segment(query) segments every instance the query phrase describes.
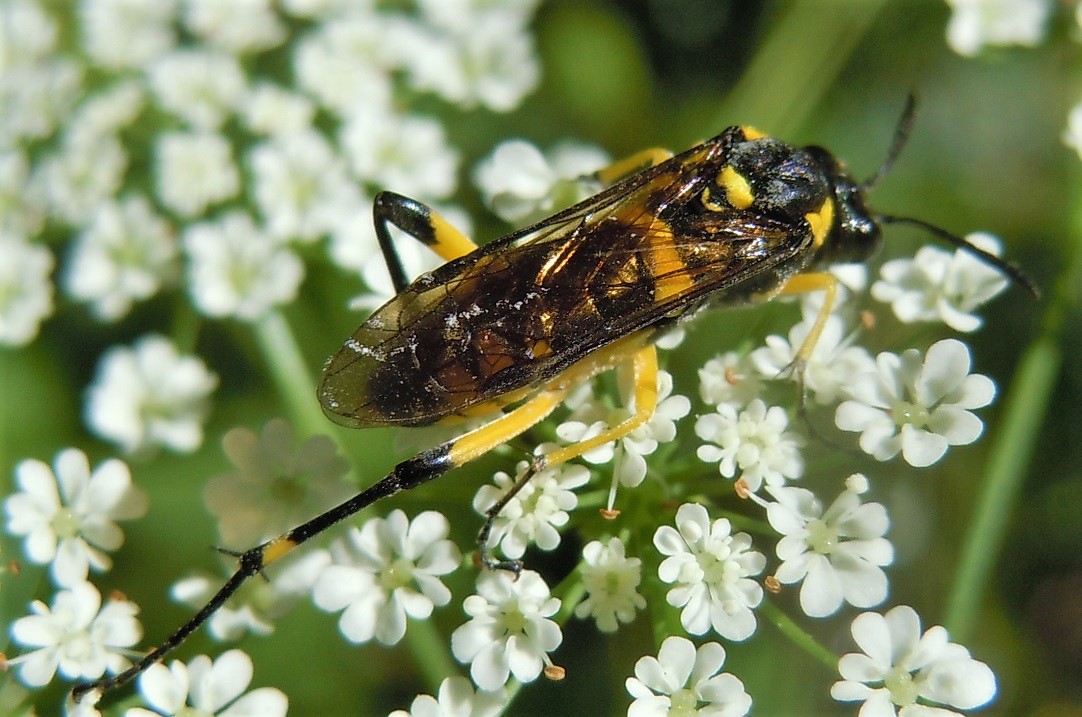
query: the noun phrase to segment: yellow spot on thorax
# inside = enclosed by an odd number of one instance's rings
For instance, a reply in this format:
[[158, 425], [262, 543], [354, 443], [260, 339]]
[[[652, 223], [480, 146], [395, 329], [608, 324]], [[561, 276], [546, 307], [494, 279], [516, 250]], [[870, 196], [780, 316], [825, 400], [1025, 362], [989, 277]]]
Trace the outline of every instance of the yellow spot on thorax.
[[727, 201], [735, 208], [741, 210], [748, 209], [752, 204], [754, 199], [752, 189], [748, 181], [731, 166], [727, 166], [718, 174], [718, 185], [724, 189]]
[[828, 196], [817, 211], [806, 214], [805, 218], [809, 223], [812, 233], [814, 246], [817, 248], [821, 247], [825, 241], [833, 225], [834, 217], [834, 213], [833, 200]]
[[752, 141], [766, 137], [767, 134], [753, 127], [744, 125], [740, 127], [747, 141]]

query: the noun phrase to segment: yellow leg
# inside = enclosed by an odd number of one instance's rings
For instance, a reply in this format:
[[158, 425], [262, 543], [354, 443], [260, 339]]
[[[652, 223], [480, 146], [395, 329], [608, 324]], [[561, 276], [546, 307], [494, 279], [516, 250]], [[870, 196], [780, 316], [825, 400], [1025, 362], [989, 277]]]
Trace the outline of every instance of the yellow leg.
[[465, 434], [450, 442], [447, 456], [452, 465], [456, 467], [470, 461], [511, 440], [546, 418], [566, 398], [568, 388], [546, 389], [513, 410], [478, 428]]
[[424, 244], [445, 261], [451, 261], [475, 250], [477, 245], [442, 217], [439, 213], [422, 203], [399, 194], [383, 191], [374, 198], [373, 213], [377, 238], [396, 291], [401, 292], [408, 284], [401, 262], [394, 248], [388, 225], [395, 226]]
[[791, 295], [807, 293], [815, 291], [823, 291], [825, 295], [824, 301], [810, 331], [797, 351], [794, 358], [794, 363], [806, 363], [813, 351], [817, 343], [836, 300], [838, 281], [834, 275], [826, 272], [798, 274], [791, 277], [780, 290], [779, 295]]
[[643, 168], [654, 166], [671, 158], [673, 154], [670, 150], [663, 148], [648, 148], [616, 162], [598, 171], [595, 176], [604, 184], [610, 184]]
[[658, 395], [658, 371], [657, 350], [652, 344], [637, 351], [632, 358], [635, 411], [633, 415], [593, 437], [555, 450], [544, 455], [544, 465], [549, 466], [558, 465], [581, 455], [593, 449], [612, 441], [619, 440], [650, 420], [656, 410]]

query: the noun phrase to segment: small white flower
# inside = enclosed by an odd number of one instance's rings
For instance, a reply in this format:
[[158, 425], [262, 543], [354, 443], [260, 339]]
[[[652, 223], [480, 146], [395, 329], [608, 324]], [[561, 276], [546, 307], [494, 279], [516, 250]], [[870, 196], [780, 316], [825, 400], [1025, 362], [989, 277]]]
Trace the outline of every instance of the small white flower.
[[1048, 0], [946, 0], [953, 10], [947, 29], [947, 42], [954, 51], [965, 56], [975, 56], [984, 45], [1001, 46], [1015, 45], [1034, 46], [1043, 39], [1053, 3]]
[[384, 645], [395, 645], [406, 634], [407, 616], [417, 620], [429, 619], [434, 607], [447, 605], [452, 594], [439, 577], [454, 571], [461, 563], [461, 552], [447, 537], [450, 525], [443, 515], [434, 511], [423, 512], [410, 522], [402, 510], [394, 510], [385, 519], [375, 518], [368, 521], [359, 530], [354, 528], [329, 546], [334, 562], [323, 570], [313, 588], [313, 600], [318, 607], [331, 612], [343, 610], [339, 623], [340, 630], [351, 642], [364, 643], [374, 638]]
[[65, 276], [67, 290], [75, 298], [92, 303], [93, 312], [100, 320], [117, 321], [128, 313], [134, 301], [146, 299], [158, 291], [166, 277], [172, 273], [177, 253], [176, 241], [169, 223], [155, 213], [144, 196], [132, 196], [119, 203], [110, 201], [100, 204], [91, 224], [79, 237], [74, 245]]
[[91, 133], [88, 128], [70, 125], [58, 151], [40, 162], [32, 181], [44, 197], [51, 213], [60, 220], [74, 226], [88, 223], [97, 208], [102, 202], [112, 199], [122, 183], [128, 162], [127, 153], [117, 137], [110, 133], [101, 134]]
[[302, 131], [283, 136], [271, 142], [258, 145], [251, 150], [247, 157], [253, 178], [252, 192], [263, 217], [266, 230], [274, 239], [310, 242], [332, 231], [354, 208], [359, 201], [360, 191], [347, 177], [344, 162], [336, 157], [327, 141], [315, 131]]
[[326, 435], [311, 436], [298, 446], [291, 426], [285, 419], [277, 418], [267, 422], [259, 434], [245, 427], [232, 428], [222, 439], [222, 446], [235, 470], [212, 477], [204, 487], [203, 498], [208, 509], [218, 520], [218, 533], [223, 547], [238, 550], [246, 548], [279, 535], [309, 518], [341, 502], [357, 491], [343, 478], [349, 469], [348, 463], [337, 454], [334, 442]]
[[386, 108], [391, 106], [392, 90], [390, 76], [380, 56], [389, 40], [387, 30], [387, 13], [374, 13], [371, 8], [357, 7], [357, 3], [351, 3], [350, 12], [338, 15], [333, 22], [322, 23], [297, 42], [293, 55], [293, 64], [298, 86], [311, 95], [323, 106], [346, 118], [358, 112], [364, 113], [374, 108]]
[[[906, 323], [939, 320], [959, 332], [972, 332], [981, 326], [981, 319], [972, 312], [1004, 290], [1010, 282], [1000, 271], [961, 248], [952, 253], [931, 245], [920, 248], [912, 260], [898, 259], [886, 262], [880, 269], [881, 279], [873, 284], [871, 292], [873, 297], [882, 302], [889, 303], [898, 319]], [[990, 234], [974, 233], [966, 236], [966, 240], [978, 247], [997, 255], [1001, 252], [999, 241]]]
[[66, 679], [96, 679], [107, 671], [114, 673], [126, 668], [130, 662], [122, 654], [142, 638], [142, 629], [135, 617], [139, 609], [132, 602], [110, 599], [102, 608], [100, 592], [90, 583], [82, 582], [56, 592], [51, 607], [38, 600], [31, 604], [31, 614], [14, 621], [11, 626], [11, 637], [22, 645], [39, 648], [13, 659], [8, 663], [18, 666], [20, 679], [30, 687], [41, 687], [49, 683], [57, 671]]
[[[212, 637], [220, 641], [238, 640], [248, 633], [266, 635], [273, 633], [275, 621], [285, 615], [303, 599], [307, 597], [321, 572], [332, 560], [326, 549], [300, 553], [299, 557], [290, 556], [278, 563], [267, 579], [247, 581], [229, 600], [211, 615], [207, 622], [207, 630]], [[198, 573], [182, 579], [173, 584], [170, 592], [172, 599], [196, 610], [202, 608], [220, 588], [224, 578], [203, 573]], [[226, 569], [231, 574], [235, 568], [235, 563]]]
[[[845, 390], [854, 376], [874, 369], [874, 360], [865, 348], [851, 345], [840, 316], [830, 315], [803, 368], [803, 382], [816, 401], [821, 404], [828, 404], [847, 394]], [[766, 346], [753, 351], [749, 357], [763, 377], [774, 378], [782, 374], [796, 360], [798, 352], [814, 324], [814, 315], [793, 326], [789, 333], [788, 340], [775, 334], [765, 338]]]
[[179, 117], [199, 131], [216, 131], [230, 117], [245, 91], [245, 76], [236, 58], [224, 53], [201, 50], [181, 50], [167, 54], [148, 68], [148, 83], [161, 107]]
[[287, 713], [288, 699], [284, 693], [276, 688], [260, 688], [244, 694], [252, 679], [254, 670], [251, 658], [243, 651], [234, 649], [224, 653], [214, 660], [205, 655], [196, 656], [186, 665], [179, 660], [171, 662], [168, 667], [161, 663], [153, 664], [139, 677], [139, 687], [144, 699], [151, 709], [139, 707], [127, 709], [124, 717], [147, 717], [199, 715], [203, 717], [240, 717], [244, 715], [258, 715], [262, 717], [282, 717]]
[[838, 668], [843, 680], [833, 684], [830, 695], [838, 701], [863, 701], [860, 714], [909, 717], [939, 716], [944, 717], [960, 714], [937, 705], [967, 710], [983, 706], [995, 697], [997, 689], [995, 676], [987, 665], [971, 658], [968, 649], [949, 641], [947, 630], [937, 625], [922, 633], [919, 615], [909, 606], [898, 606], [884, 614], [862, 613], [851, 623], [853, 637], [864, 654], [850, 653], [840, 657]]
[[[566, 464], [543, 470], [532, 476], [528, 481], [504, 507], [493, 522], [490, 545], [499, 545], [506, 556], [513, 559], [521, 558], [529, 544], [536, 543], [539, 548], [547, 551], [555, 549], [560, 543], [559, 529], [569, 521], [568, 512], [577, 507], [577, 497], [573, 490], [586, 484], [589, 479], [589, 470], [582, 466]], [[520, 461], [513, 476], [501, 471], [494, 475], [495, 485], [484, 485], [478, 490], [473, 502], [474, 509], [482, 515], [503, 497], [530, 469], [528, 461]]]
[[190, 226], [184, 236], [184, 247], [189, 259], [189, 289], [193, 302], [202, 313], [212, 317], [231, 317], [250, 321], [259, 319], [274, 306], [293, 301], [304, 275], [303, 263], [289, 248], [280, 244], [257, 228], [249, 215], [240, 211], [232, 211], [213, 221], [206, 221]]
[[809, 490], [793, 487], [782, 487], [769, 490], [777, 501], [767, 504], [767, 515], [771, 526], [783, 536], [776, 546], [777, 555], [783, 561], [774, 575], [783, 585], [801, 582], [800, 601], [802, 610], [811, 617], [824, 617], [835, 613], [845, 601], [858, 608], [867, 608], [878, 604], [887, 598], [888, 580], [881, 567], [893, 562], [893, 546], [883, 536], [890, 525], [886, 510], [880, 503], [862, 504], [858, 493], [845, 489], [824, 513], [822, 504]]
[[[641, 484], [648, 472], [645, 456], [653, 454], [661, 443], [671, 442], [676, 436], [676, 421], [690, 413], [691, 404], [688, 398], [679, 394], [673, 395], [673, 376], [666, 371], [658, 371], [657, 404], [648, 421], [617, 441], [604, 444], [583, 454], [583, 459], [592, 464], [614, 463], [608, 508], [613, 508], [617, 486], [635, 487]], [[623, 407], [612, 409], [586, 391], [568, 403], [576, 404], [569, 419], [557, 426], [556, 433], [565, 443], [576, 443], [593, 437], [631, 417], [635, 410], [635, 399], [628, 381], [622, 395]]]
[[437, 120], [425, 117], [401, 115], [377, 109], [355, 113], [341, 129], [340, 141], [350, 161], [352, 170], [358, 178], [377, 186], [391, 188], [396, 192], [420, 199], [442, 199], [450, 195], [456, 187], [456, 173], [459, 161], [458, 153], [447, 143], [443, 127]]
[[412, 33], [411, 51], [403, 59], [408, 71], [411, 83], [419, 89], [431, 91], [443, 98], [466, 108], [481, 105], [497, 112], [507, 112], [517, 107], [525, 96], [534, 90], [540, 78], [540, 64], [535, 52], [533, 38], [516, 14], [492, 12], [474, 15], [469, 27], [461, 32], [431, 33], [426, 36]]
[[228, 52], [241, 53], [268, 49], [277, 46], [285, 39], [286, 31], [268, 0], [233, 0], [224, 3], [219, 0], [187, 0], [185, 4], [184, 23], [191, 31], [212, 45]]
[[409, 710], [396, 710], [390, 713], [389, 717], [497, 717], [507, 704], [505, 696], [498, 692], [475, 691], [473, 685], [462, 676], [446, 677], [439, 686], [438, 699], [428, 695], [419, 695], [413, 701]]
[[751, 401], [761, 395], [763, 387], [761, 377], [751, 361], [750, 355], [734, 351], [730, 351], [709, 360], [698, 371], [700, 396], [705, 404], [717, 406], [726, 402], [739, 406], [745, 406]]
[[106, 552], [116, 551], [123, 543], [123, 533], [114, 521], [138, 518], [145, 514], [147, 502], [145, 492], [131, 484], [130, 471], [124, 462], [114, 459], [105, 461], [92, 472], [86, 454], [76, 449], [67, 449], [58, 453], [54, 460], [54, 468], [39, 460], [30, 459], [20, 462], [15, 469], [17, 483], [21, 491], [5, 499], [5, 509], [8, 516], [7, 531], [14, 536], [26, 536], [25, 550], [30, 561], [37, 564], [50, 564], [54, 580], [59, 586], [68, 587], [86, 581], [91, 566], [98, 572], [108, 570], [112, 563]]
[[5, 41], [4, 54], [5, 66], [20, 61], [30, 64], [44, 59], [54, 50], [56, 44], [57, 28], [56, 23], [37, 0], [9, 0], [0, 16], [0, 30]]
[[168, 132], [159, 135], [157, 142], [156, 181], [158, 195], [165, 206], [183, 217], [190, 218], [202, 214], [207, 207], [236, 195], [240, 188], [240, 176], [232, 157], [232, 146], [223, 136], [213, 133]]
[[37, 335], [41, 321], [53, 312], [53, 286], [49, 278], [54, 265], [54, 258], [47, 248], [35, 245], [4, 231], [0, 231], [0, 256], [4, 257], [0, 264], [0, 345], [20, 346], [31, 342]]
[[568, 143], [557, 145], [546, 156], [534, 145], [523, 140], [509, 140], [498, 145], [490, 156], [476, 166], [473, 177], [486, 203], [499, 217], [512, 224], [522, 225], [549, 215], [561, 208], [571, 205], [597, 191], [598, 183], [579, 181], [584, 177], [606, 165], [610, 160], [607, 154], [593, 146]]
[[[1069, 147], [1075, 150], [1078, 154], [1080, 159], [1082, 159], [1082, 101], [1072, 107], [1068, 115], [1067, 122], [1067, 126], [1062, 137], [1062, 141]], [[1080, 15], [1080, 24], [1082, 24], [1082, 15]], [[1080, 13], [1082, 13], [1082, 5], [1080, 5]]]
[[980, 374], [969, 374], [971, 359], [968, 347], [958, 340], [945, 339], [931, 346], [923, 360], [918, 349], [909, 349], [900, 356], [885, 352], [877, 355], [877, 372], [854, 377], [850, 393], [854, 398], [838, 405], [834, 421], [841, 430], [861, 432], [860, 447], [878, 460], [887, 461], [900, 451], [906, 462], [915, 467], [926, 467], [938, 461], [951, 445], [969, 445], [982, 434], [983, 423], [971, 410], [988, 405], [995, 395], [995, 386], [989, 378]]
[[218, 378], [196, 357], [179, 355], [176, 348], [168, 339], [155, 335], [146, 335], [130, 347], [114, 346], [99, 361], [94, 381], [88, 389], [85, 418], [92, 432], [104, 439], [114, 442], [128, 453], [146, 451], [157, 444], [178, 452], [192, 452], [202, 443], [202, 425], [208, 412], [209, 396], [217, 386]]
[[[43, 226], [46, 212], [45, 199], [40, 193], [28, 189], [30, 183], [30, 162], [25, 151], [20, 147], [0, 148], [0, 243], [10, 240], [15, 237], [31, 237], [39, 234]], [[5, 121], [0, 116], [0, 127]], [[10, 255], [5, 249], [4, 256]]]
[[129, 127], [145, 106], [146, 93], [143, 85], [138, 80], [122, 80], [115, 81], [111, 86], [96, 91], [84, 99], [68, 123], [68, 127], [79, 127], [78, 131], [93, 136], [105, 136]]
[[718, 643], [707, 643], [697, 648], [690, 640], [677, 636], [670, 636], [664, 640], [656, 658], [649, 656], [642, 657], [635, 664], [635, 677], [626, 679], [626, 688], [635, 701], [628, 708], [628, 717], [668, 717], [678, 715], [708, 715], [712, 717], [735, 717], [748, 714], [753, 701], [739, 679], [730, 673], [719, 673], [726, 657], [725, 649]]
[[143, 0], [96, 0], [79, 3], [80, 26], [84, 49], [92, 60], [110, 69], [137, 68], [172, 49], [176, 41], [173, 25], [176, 16], [177, 0], [164, 0], [148, 3]]
[[684, 504], [678, 509], [675, 520], [676, 528], [660, 525], [652, 539], [656, 548], [666, 557], [659, 566], [658, 574], [663, 583], [678, 583], [667, 595], [667, 602], [674, 607], [682, 607], [681, 624], [690, 634], [703, 635], [712, 627], [720, 636], [739, 642], [752, 636], [757, 623], [752, 608], [758, 606], [763, 596], [762, 587], [749, 577], [760, 574], [766, 565], [765, 555], [751, 549], [752, 541], [747, 533], [732, 534], [730, 520], [723, 518], [710, 522], [706, 508], [697, 504]]
[[240, 110], [247, 127], [253, 132], [262, 135], [287, 135], [292, 133], [310, 130], [315, 113], [314, 103], [305, 96], [267, 81], [258, 82], [251, 88]]
[[433, 26], [453, 32], [468, 32], [478, 19], [491, 14], [503, 14], [511, 21], [517, 22], [519, 26], [524, 27], [528, 25], [541, 0], [418, 0], [417, 4], [425, 21]]
[[768, 407], [761, 399], [753, 399], [742, 412], [735, 405], [726, 403], [718, 406], [715, 413], [700, 416], [696, 422], [695, 430], [697, 435], [708, 443], [699, 447], [696, 453], [700, 459], [709, 463], [717, 462], [721, 475], [731, 479], [738, 474], [752, 492], [756, 492], [764, 483], [771, 487], [783, 485], [786, 480], [794, 480], [801, 477], [803, 470], [800, 448], [803, 442], [799, 435], [787, 430], [788, 419], [783, 409], [777, 406]]
[[589, 543], [583, 548], [583, 562], [580, 568], [583, 584], [588, 596], [575, 608], [575, 615], [580, 618], [593, 617], [600, 631], [608, 633], [615, 632], [619, 624], [632, 622], [637, 611], [646, 607], [645, 598], [637, 592], [641, 579], [641, 560], [637, 558], [626, 558], [624, 542], [614, 537], [604, 544], [596, 540]]
[[477, 579], [477, 593], [464, 600], [463, 607], [471, 619], [456, 629], [451, 636], [452, 654], [463, 664], [470, 663], [471, 678], [483, 691], [497, 691], [505, 685], [510, 675], [524, 683], [534, 680], [548, 662], [548, 653], [556, 649], [563, 640], [559, 625], [550, 619], [559, 611], [561, 600], [551, 596], [548, 586], [536, 572], [526, 570], [515, 576], [506, 571], [484, 571]]

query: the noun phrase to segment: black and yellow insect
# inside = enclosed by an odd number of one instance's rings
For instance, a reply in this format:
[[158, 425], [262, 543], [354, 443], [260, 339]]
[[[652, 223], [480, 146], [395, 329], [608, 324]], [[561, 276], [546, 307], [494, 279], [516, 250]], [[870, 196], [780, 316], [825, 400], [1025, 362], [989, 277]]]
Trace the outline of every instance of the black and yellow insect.
[[[845, 166], [822, 147], [796, 147], [747, 127], [732, 127], [678, 155], [655, 149], [641, 153], [597, 173], [607, 189], [553, 216], [479, 248], [425, 205], [388, 191], [376, 196], [374, 211], [377, 234], [398, 294], [373, 313], [325, 365], [317, 396], [332, 420], [351, 427], [431, 425], [503, 411], [489, 423], [399, 463], [390, 474], [353, 498], [281, 536], [238, 555], [240, 569], [198, 614], [128, 671], [76, 688], [76, 693], [119, 686], [164, 657], [226, 601], [242, 583], [307, 540], [376, 501], [422, 484], [511, 440], [547, 417], [576, 385], [612, 367], [629, 366], [634, 383], [635, 415], [594, 437], [543, 455], [504, 499], [490, 509], [480, 540], [482, 558], [489, 567], [517, 569], [515, 564], [487, 560], [485, 548], [490, 525], [514, 492], [542, 467], [560, 464], [630, 432], [651, 418], [657, 402], [656, 338], [700, 309], [761, 303], [779, 295], [824, 291], [826, 299], [814, 327], [796, 355], [798, 364], [809, 356], [832, 306], [837, 282], [826, 269], [831, 263], [866, 260], [880, 247], [882, 223], [913, 222], [969, 250], [1032, 291], [1031, 285], [1014, 267], [944, 231], [912, 219], [874, 214], [864, 204], [864, 192], [891, 162], [904, 141], [913, 111], [910, 101], [883, 169], [863, 185], [852, 178]], [[391, 242], [391, 224], [419, 239], [447, 262], [409, 284]]]

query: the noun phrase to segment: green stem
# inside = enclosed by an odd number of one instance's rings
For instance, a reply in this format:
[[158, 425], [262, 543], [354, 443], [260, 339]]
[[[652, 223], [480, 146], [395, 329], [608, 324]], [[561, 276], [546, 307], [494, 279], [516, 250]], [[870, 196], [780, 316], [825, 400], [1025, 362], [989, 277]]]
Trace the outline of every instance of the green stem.
[[784, 635], [792, 642], [811, 656], [822, 663], [833, 672], [837, 669], [838, 656], [815, 640], [816, 639], [802, 629], [787, 615], [779, 608], [768, 600], [764, 600], [760, 605], [758, 610], [759, 614], [769, 621]]
[[[801, 125], [809, 112], [834, 83], [839, 73], [848, 61], [851, 53], [879, 12], [886, 4], [886, 0], [807, 0], [794, 4], [764, 39], [749, 66], [731, 92], [719, 115], [718, 127], [738, 117], [741, 122], [756, 123], [776, 136], [787, 137]], [[810, 47], [814, 52], [800, 51]]]
[[1069, 316], [1079, 305], [1082, 292], [1082, 251], [1076, 246], [1064, 272], [1057, 280], [1037, 338], [1023, 354], [1005, 402], [998, 437], [992, 447], [987, 470], [975, 508], [973, 521], [967, 532], [951, 592], [948, 598], [944, 623], [953, 638], [963, 641], [970, 635], [979, 613], [992, 571], [998, 560], [1005, 537], [1008, 519], [1019, 496], [1022, 483], [1047, 410], [1062, 361], [1064, 332]]
[[252, 323], [253, 330], [278, 391], [287, 405], [293, 422], [304, 435], [328, 434], [326, 420], [318, 407], [315, 385], [288, 322], [278, 311], [270, 311], [262, 318]]
[[405, 635], [405, 640], [411, 654], [414, 657], [432, 695], [436, 695], [444, 678], [458, 674], [458, 668], [449, 651], [450, 641], [441, 634], [431, 620], [411, 621]]

